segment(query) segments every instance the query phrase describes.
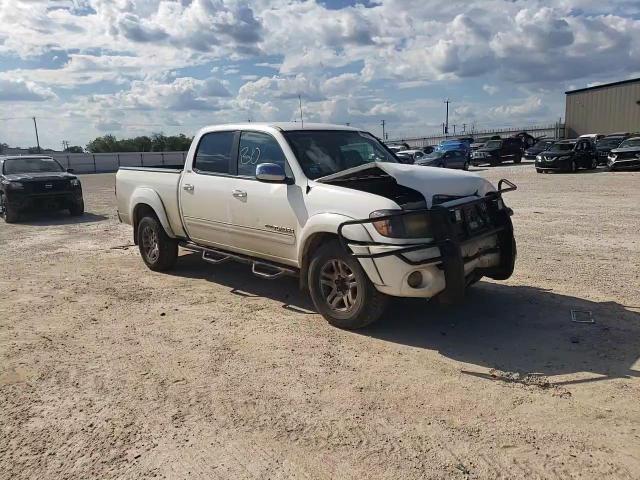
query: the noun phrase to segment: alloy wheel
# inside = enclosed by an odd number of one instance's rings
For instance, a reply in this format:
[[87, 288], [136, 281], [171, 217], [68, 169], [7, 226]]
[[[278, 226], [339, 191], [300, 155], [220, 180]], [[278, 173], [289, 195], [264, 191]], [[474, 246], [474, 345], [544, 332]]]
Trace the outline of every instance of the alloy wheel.
[[143, 250], [147, 259], [151, 263], [155, 263], [158, 259], [160, 254], [159, 250], [158, 237], [157, 233], [154, 229], [147, 225], [143, 230], [142, 235], [142, 244]]
[[331, 259], [326, 262], [321, 269], [320, 278], [320, 284], [323, 298], [331, 310], [338, 312], [347, 312], [354, 308], [357, 302], [360, 291], [355, 273], [353, 271], [346, 262], [339, 259]]

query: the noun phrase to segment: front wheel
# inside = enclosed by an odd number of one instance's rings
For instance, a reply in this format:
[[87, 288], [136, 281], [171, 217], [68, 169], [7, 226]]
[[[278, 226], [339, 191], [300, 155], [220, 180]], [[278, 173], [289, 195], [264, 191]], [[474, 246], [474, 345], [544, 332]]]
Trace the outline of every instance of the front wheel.
[[138, 225], [138, 246], [143, 260], [150, 269], [156, 271], [164, 271], [170, 269], [175, 265], [178, 254], [178, 245], [177, 241], [169, 237], [156, 217], [147, 216], [141, 219]]
[[465, 161], [464, 165], [463, 166], [463, 170], [467, 171], [468, 170], [470, 165], [469, 161]]
[[9, 205], [5, 202], [4, 196], [0, 193], [0, 208], [2, 217], [6, 223], [16, 223], [19, 219], [19, 214], [17, 210], [13, 207]]
[[522, 159], [521, 155], [516, 155], [514, 158], [514, 164], [520, 164], [522, 160]]
[[69, 209], [71, 217], [72, 216], [80, 216], [84, 214], [85, 210], [84, 201], [82, 200], [78, 203], [73, 204], [71, 208]]
[[536, 172], [539, 173], [543, 173], [543, 170], [539, 168], [536, 168]]
[[389, 297], [377, 291], [357, 259], [344, 250], [337, 241], [332, 241], [319, 248], [315, 253], [310, 264], [308, 274], [308, 281], [311, 298], [317, 310], [331, 325], [345, 329], [356, 329], [364, 327], [376, 321], [382, 314], [388, 302]]

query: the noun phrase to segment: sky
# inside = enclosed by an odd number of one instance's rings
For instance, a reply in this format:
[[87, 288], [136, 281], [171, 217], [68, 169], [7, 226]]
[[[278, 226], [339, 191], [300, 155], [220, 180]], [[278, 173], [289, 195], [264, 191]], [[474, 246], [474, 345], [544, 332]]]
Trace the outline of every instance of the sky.
[[450, 123], [462, 129], [551, 124], [564, 115], [564, 91], [640, 76], [640, 0], [343, 0], [0, 0], [0, 142], [23, 147], [35, 145], [32, 116], [37, 117], [41, 146], [59, 149], [63, 140], [82, 147], [97, 136], [108, 133], [124, 138], [157, 132], [192, 135], [204, 125], [243, 121], [292, 121], [300, 118], [298, 95], [302, 99], [304, 120], [360, 126], [380, 136], [382, 119], [390, 138], [437, 134], [445, 114], [444, 99], [450, 99]]

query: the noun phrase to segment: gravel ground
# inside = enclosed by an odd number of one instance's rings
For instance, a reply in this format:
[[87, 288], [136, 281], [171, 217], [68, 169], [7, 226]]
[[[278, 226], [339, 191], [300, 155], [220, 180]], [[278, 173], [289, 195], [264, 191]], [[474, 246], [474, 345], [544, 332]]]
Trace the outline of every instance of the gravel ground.
[[[130, 227], [117, 223], [112, 173], [82, 177], [89, 213], [79, 220], [63, 215], [29, 217], [19, 225], [0, 225], [0, 479], [130, 478], [281, 479], [564, 478], [640, 478], [640, 219], [640, 172], [537, 175], [530, 164], [474, 170], [494, 181], [506, 176], [520, 187], [505, 198], [513, 209], [519, 254], [515, 275], [504, 283], [483, 281], [473, 287], [464, 305], [448, 308], [415, 300], [396, 301], [380, 322], [357, 334], [332, 328], [314, 311], [307, 296], [298, 292], [294, 279], [269, 282], [252, 277], [246, 265], [209, 266], [185, 251], [170, 275], [146, 270], [132, 241]], [[571, 322], [571, 309], [591, 311], [595, 324]]]

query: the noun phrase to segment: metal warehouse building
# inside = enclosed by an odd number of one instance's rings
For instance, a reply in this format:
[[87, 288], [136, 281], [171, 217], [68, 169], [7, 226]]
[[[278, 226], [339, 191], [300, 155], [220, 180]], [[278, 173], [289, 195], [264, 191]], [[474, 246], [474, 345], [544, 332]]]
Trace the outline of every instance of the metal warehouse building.
[[573, 138], [584, 134], [597, 133], [607, 134], [617, 132], [640, 132], [640, 78], [574, 90], [566, 92], [566, 137]]

